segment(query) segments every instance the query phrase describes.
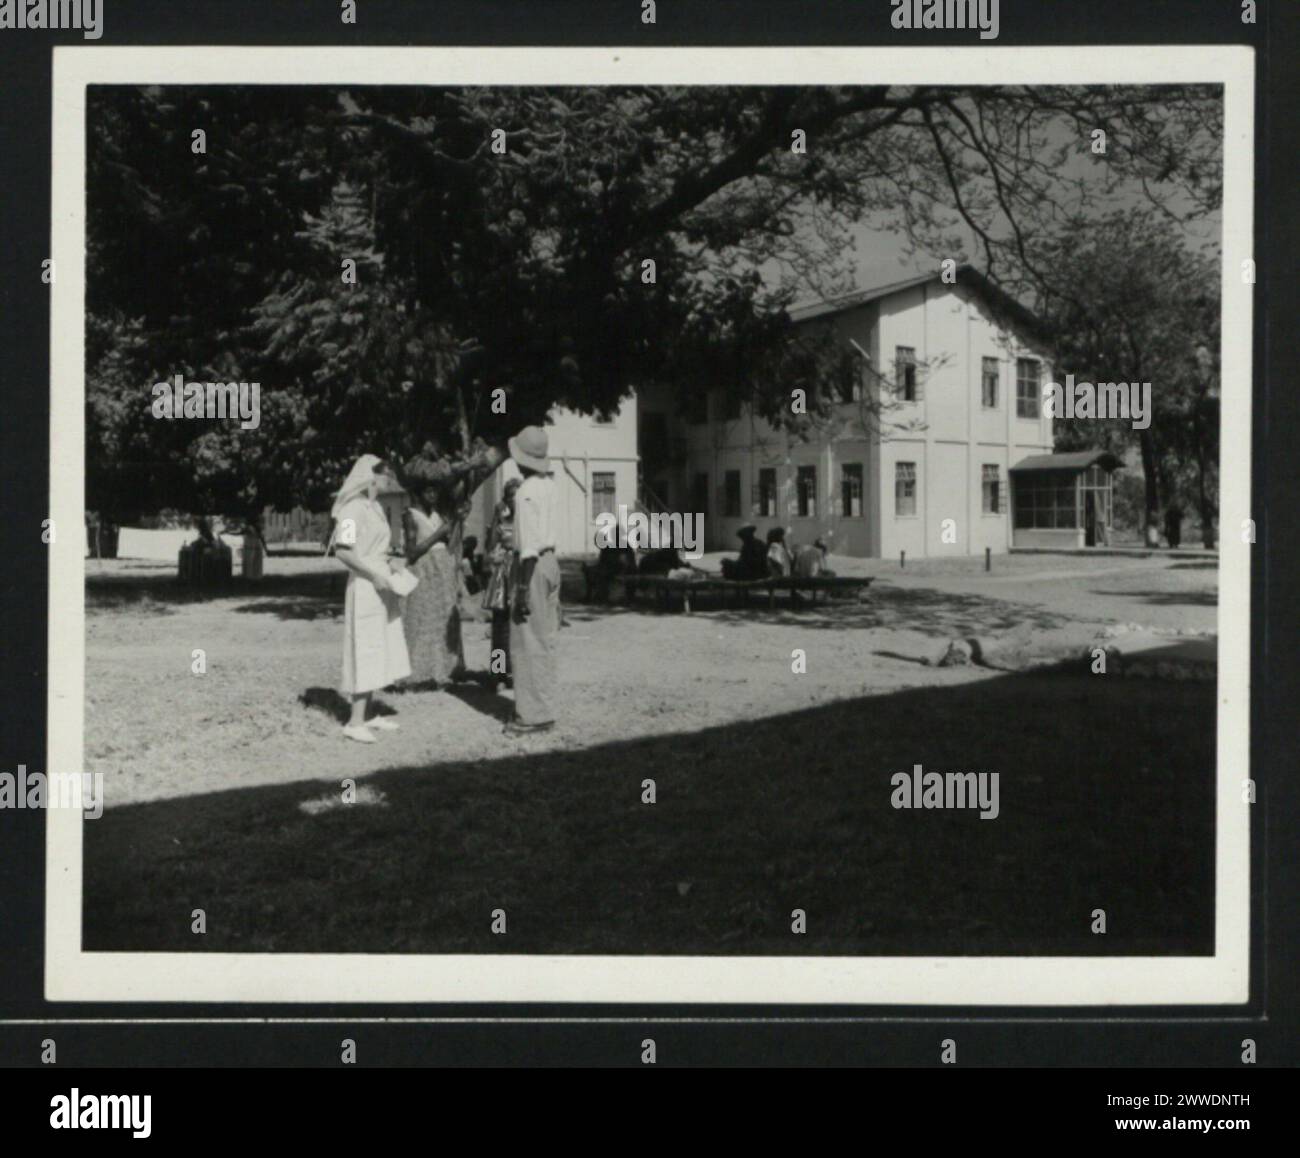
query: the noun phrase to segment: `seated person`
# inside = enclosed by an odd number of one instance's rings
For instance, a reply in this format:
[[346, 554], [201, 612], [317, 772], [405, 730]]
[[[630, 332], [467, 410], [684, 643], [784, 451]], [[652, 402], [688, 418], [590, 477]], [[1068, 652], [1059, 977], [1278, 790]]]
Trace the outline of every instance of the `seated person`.
[[722, 578], [733, 580], [752, 580], [765, 578], [768, 574], [767, 547], [756, 538], [756, 525], [747, 522], [738, 529], [737, 534], [742, 541], [739, 556], [735, 559], [722, 559]]
[[648, 550], [641, 556], [637, 570], [640, 575], [667, 575], [670, 571], [687, 566], [678, 549], [669, 547]]
[[595, 570], [600, 575], [612, 577], [637, 571], [636, 552], [631, 546], [601, 546], [596, 557]]
[[637, 569], [640, 575], [662, 576], [673, 578], [686, 578], [708, 574], [684, 559], [678, 548], [666, 547], [646, 551], [641, 557]]
[[608, 601], [612, 584], [620, 575], [634, 573], [638, 570], [635, 550], [629, 546], [602, 545], [598, 551], [595, 563], [584, 570], [588, 581], [588, 597], [602, 601]]
[[766, 538], [767, 548], [767, 561], [769, 576], [778, 578], [792, 575], [793, 561], [785, 542], [785, 532], [783, 528], [775, 527], [768, 531]]
[[830, 577], [832, 573], [826, 567], [827, 548], [822, 538], [817, 538], [813, 544], [800, 547], [795, 551], [793, 572], [796, 578], [814, 578], [822, 575]]

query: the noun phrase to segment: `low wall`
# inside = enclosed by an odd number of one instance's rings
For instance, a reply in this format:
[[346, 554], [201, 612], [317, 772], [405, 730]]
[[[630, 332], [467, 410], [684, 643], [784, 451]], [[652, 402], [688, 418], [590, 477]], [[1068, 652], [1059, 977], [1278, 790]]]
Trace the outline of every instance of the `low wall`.
[[[154, 530], [140, 528], [120, 527], [118, 533], [118, 546], [117, 557], [177, 563], [179, 549], [185, 544], [198, 538], [197, 531], [192, 528], [162, 529]], [[232, 550], [234, 566], [239, 567], [242, 555], [242, 536], [224, 535], [220, 539]], [[86, 552], [88, 558], [92, 554], [88, 545]]]

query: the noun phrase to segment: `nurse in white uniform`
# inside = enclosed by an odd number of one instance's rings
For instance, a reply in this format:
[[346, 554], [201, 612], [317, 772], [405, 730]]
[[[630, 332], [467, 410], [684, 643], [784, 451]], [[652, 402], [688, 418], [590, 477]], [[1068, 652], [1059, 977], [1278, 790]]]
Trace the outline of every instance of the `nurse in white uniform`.
[[364, 455], [357, 461], [337, 495], [332, 510], [335, 523], [332, 541], [338, 558], [348, 567], [341, 693], [351, 701], [350, 717], [342, 732], [346, 738], [369, 744], [377, 740], [372, 729], [393, 730], [399, 726], [386, 716], [367, 720], [373, 693], [411, 675], [411, 671], [401, 616], [401, 599], [393, 585], [401, 587], [410, 581], [393, 570], [388, 557], [391, 536], [389, 523], [378, 500], [382, 477], [388, 473], [387, 465], [374, 455]]

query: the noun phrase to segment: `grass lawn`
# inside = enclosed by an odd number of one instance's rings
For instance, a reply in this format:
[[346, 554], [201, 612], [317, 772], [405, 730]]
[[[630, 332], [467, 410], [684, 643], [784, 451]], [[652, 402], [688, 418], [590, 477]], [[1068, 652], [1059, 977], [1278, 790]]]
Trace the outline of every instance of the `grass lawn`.
[[[176, 795], [113, 807], [85, 827], [84, 949], [301, 952], [787, 954], [1209, 954], [1213, 952], [1215, 707], [1213, 685], [1140, 682], [1062, 672], [1004, 676], [884, 691], [704, 728], [552, 748], [384, 767], [357, 778], [369, 802], [335, 807], [339, 782], [290, 781]], [[889, 777], [918, 763], [933, 771], [999, 771], [1001, 816], [982, 821], [975, 812], [893, 810]], [[1105, 909], [1110, 931], [1099, 937], [1089, 929], [1094, 908]], [[789, 932], [793, 908], [807, 911], [807, 935]], [[491, 912], [506, 909], [508, 934], [492, 935]], [[189, 931], [194, 908], [207, 911], [207, 934]], [[656, 781], [657, 804], [640, 802], [645, 778]]]

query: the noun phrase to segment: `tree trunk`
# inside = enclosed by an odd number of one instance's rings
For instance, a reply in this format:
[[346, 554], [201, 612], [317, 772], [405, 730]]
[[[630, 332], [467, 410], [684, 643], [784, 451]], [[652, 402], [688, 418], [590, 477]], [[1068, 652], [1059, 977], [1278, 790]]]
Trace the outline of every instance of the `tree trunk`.
[[1139, 432], [1139, 441], [1144, 479], [1144, 540], [1147, 547], [1159, 546], [1159, 518], [1160, 502], [1156, 456], [1156, 452], [1150, 429], [1146, 429]]

